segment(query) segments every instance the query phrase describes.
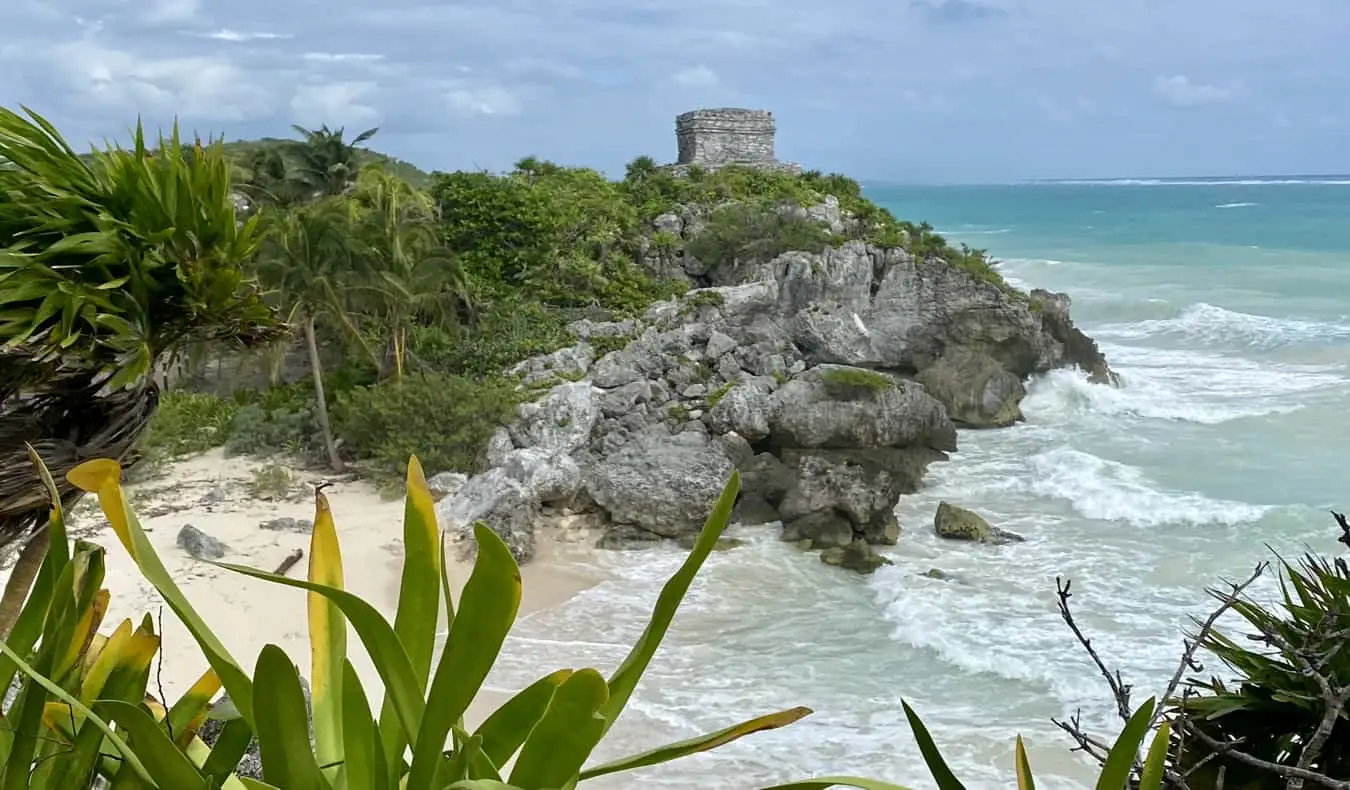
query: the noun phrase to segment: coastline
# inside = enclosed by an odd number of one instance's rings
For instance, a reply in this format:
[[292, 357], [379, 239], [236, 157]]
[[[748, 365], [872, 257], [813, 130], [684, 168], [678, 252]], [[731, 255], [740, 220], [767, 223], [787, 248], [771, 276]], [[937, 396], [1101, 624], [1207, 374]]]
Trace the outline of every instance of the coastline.
[[[280, 465], [264, 459], [225, 456], [219, 449], [173, 462], [152, 480], [127, 485], [128, 497], [162, 560], [190, 601], [244, 669], [250, 672], [263, 645], [281, 645], [306, 677], [310, 673], [305, 592], [238, 575], [195, 558], [178, 545], [179, 531], [188, 523], [228, 547], [221, 561], [274, 570], [297, 549], [307, 550], [313, 515], [312, 489], [304, 483], [323, 474], [293, 470], [292, 494], [274, 502], [249, 496], [248, 484], [257, 470]], [[71, 537], [91, 541], [107, 548], [105, 586], [112, 595], [100, 632], [109, 633], [124, 619], [156, 618], [163, 642], [151, 682], [152, 692], [172, 702], [208, 668], [190, 634], [137, 569], [102, 516], [93, 497], [87, 497], [73, 510]], [[358, 480], [334, 483], [327, 490], [342, 548], [346, 588], [371, 603], [392, 621], [396, 607], [402, 558], [403, 498], [385, 499], [370, 482]], [[521, 569], [523, 589], [520, 617], [562, 604], [603, 580], [599, 570], [585, 560], [595, 551], [586, 544], [551, 536], [541, 542], [538, 558]], [[355, 633], [349, 632], [349, 655], [373, 696], [381, 685]], [[446, 549], [446, 570], [457, 596], [473, 567], [458, 558], [457, 546]], [[471, 725], [492, 711], [505, 695], [484, 691], [467, 716]], [[301, 529], [267, 529], [259, 524], [276, 519], [295, 519]], [[304, 578], [307, 556], [288, 570], [291, 578]], [[8, 568], [0, 572], [0, 585], [9, 577]]]

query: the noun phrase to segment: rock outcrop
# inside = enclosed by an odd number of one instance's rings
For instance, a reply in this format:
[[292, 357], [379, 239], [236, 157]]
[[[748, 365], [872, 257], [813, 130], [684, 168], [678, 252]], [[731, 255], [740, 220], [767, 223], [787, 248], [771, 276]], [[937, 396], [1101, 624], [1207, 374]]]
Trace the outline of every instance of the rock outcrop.
[[[918, 490], [927, 465], [957, 448], [956, 426], [994, 428], [1018, 422], [1026, 378], [1055, 368], [1078, 365], [1096, 382], [1115, 381], [1099, 349], [1069, 319], [1067, 297], [1043, 292], [1017, 294], [937, 259], [919, 260], [903, 250], [848, 241], [818, 253], [788, 252], [768, 260], [740, 260], [711, 269], [676, 250], [648, 254], [648, 268], [706, 284], [677, 299], [656, 303], [639, 319], [610, 323], [587, 320], [571, 325], [577, 344], [521, 363], [513, 370], [536, 387], [560, 370], [565, 380], [518, 409], [518, 420], [495, 435], [486, 454], [492, 466], [436, 505], [444, 523], [464, 531], [479, 519], [503, 536], [521, 561], [530, 558], [541, 504], [598, 510], [611, 526], [601, 546], [629, 546], [662, 539], [688, 540], [699, 531], [733, 469], [741, 471], [742, 487], [734, 517], [745, 523], [783, 522], [783, 538], [829, 552], [824, 561], [864, 570], [882, 564], [869, 547], [896, 543], [901, 532], [893, 511], [899, 496]], [[685, 241], [697, 234], [703, 216], [697, 208], [656, 218], [655, 229]], [[802, 211], [824, 225], [844, 227], [837, 201]], [[632, 337], [625, 346], [595, 358], [590, 338]]]

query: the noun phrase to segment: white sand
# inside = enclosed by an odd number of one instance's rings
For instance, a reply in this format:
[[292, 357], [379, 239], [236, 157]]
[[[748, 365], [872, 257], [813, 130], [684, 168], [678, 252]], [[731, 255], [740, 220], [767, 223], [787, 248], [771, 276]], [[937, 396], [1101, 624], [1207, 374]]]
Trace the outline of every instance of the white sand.
[[[296, 549], [308, 549], [308, 533], [262, 529], [259, 522], [288, 516], [309, 524], [313, 517], [312, 483], [324, 477], [324, 472], [297, 471], [292, 494], [282, 501], [254, 500], [247, 488], [253, 472], [269, 462], [246, 458], [228, 458], [216, 451], [170, 465], [160, 478], [128, 487], [129, 499], [167, 568], [202, 617], [249, 675], [261, 647], [272, 642], [286, 650], [305, 676], [310, 674], [305, 592], [250, 578], [193, 558], [175, 544], [180, 530], [187, 523], [229, 546], [223, 561], [272, 571]], [[368, 482], [356, 481], [335, 484], [325, 490], [332, 507], [343, 553], [345, 586], [377, 607], [392, 621], [397, 601], [402, 555], [403, 499], [385, 500]], [[71, 533], [107, 547], [106, 587], [111, 593], [111, 604], [101, 632], [109, 633], [126, 617], [138, 622], [147, 612], [158, 619], [162, 608], [162, 663], [150, 689], [161, 683], [164, 697], [172, 702], [208, 668], [191, 636], [136, 568], [89, 495], [75, 511]], [[542, 537], [538, 557], [523, 568], [522, 615], [561, 603], [600, 581], [599, 575], [585, 571], [589, 547]], [[373, 699], [378, 698], [380, 684], [354, 632], [349, 631], [349, 652]], [[447, 568], [457, 594], [472, 566], [457, 560], [455, 547], [447, 548]], [[501, 697], [485, 692], [467, 717], [471, 726], [496, 707]], [[287, 572], [293, 578], [304, 578], [307, 556]]]

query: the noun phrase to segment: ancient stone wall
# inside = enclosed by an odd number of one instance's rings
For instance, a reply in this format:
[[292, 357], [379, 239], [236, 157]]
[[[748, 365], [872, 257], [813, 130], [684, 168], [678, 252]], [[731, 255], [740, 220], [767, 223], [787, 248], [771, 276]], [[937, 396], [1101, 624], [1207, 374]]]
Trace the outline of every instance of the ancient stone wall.
[[687, 165], [714, 166], [728, 164], [770, 164], [775, 162], [774, 138], [775, 123], [771, 112], [734, 108], [693, 110], [679, 115], [676, 120], [676, 130], [678, 145], [678, 164]]

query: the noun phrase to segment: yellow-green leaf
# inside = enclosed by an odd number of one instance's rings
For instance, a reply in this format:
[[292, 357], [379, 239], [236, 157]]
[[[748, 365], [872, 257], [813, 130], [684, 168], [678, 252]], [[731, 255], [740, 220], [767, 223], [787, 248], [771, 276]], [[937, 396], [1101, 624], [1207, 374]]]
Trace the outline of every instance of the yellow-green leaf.
[[415, 742], [409, 787], [429, 787], [441, 763], [441, 754], [452, 726], [459, 726], [463, 715], [478, 692], [497, 658], [518, 612], [521, 598], [521, 579], [518, 566], [502, 539], [481, 523], [474, 526], [479, 553], [461, 597], [461, 605], [450, 631], [427, 698], [427, 712]]
[[356, 672], [349, 661], [343, 661], [343, 709], [344, 725], [343, 734], [344, 760], [342, 772], [346, 790], [388, 790], [389, 781], [380, 739], [364, 689]]
[[964, 787], [949, 768], [928, 731], [912, 708], [902, 700], [902, 706], [922, 755], [929, 770], [940, 790], [964, 790]]
[[1139, 746], [1147, 735], [1156, 701], [1151, 697], [1137, 709], [1126, 724], [1117, 740], [1108, 753], [1096, 786], [1096, 790], [1121, 790], [1125, 788], [1138, 755]]
[[151, 775], [156, 786], [164, 790], [209, 790], [206, 780], [183, 752], [169, 738], [163, 729], [142, 709], [121, 700], [103, 700], [95, 705], [97, 711], [106, 712], [107, 716], [128, 732], [132, 746], [136, 751], [137, 755], [144, 758], [146, 771]]
[[510, 784], [529, 789], [560, 788], [574, 781], [605, 727], [605, 721], [600, 712], [610, 696], [604, 676], [592, 668], [575, 671], [555, 692], [544, 715], [531, 732], [522, 748], [508, 780]]
[[715, 749], [748, 735], [789, 725], [810, 714], [811, 710], [805, 707], [797, 707], [752, 719], [716, 732], [671, 744], [582, 771], [579, 778], [583, 781], [608, 774], [632, 770], [667, 762], [690, 755]]
[[730, 519], [739, 490], [740, 478], [738, 470], [733, 472], [716, 504], [706, 521], [692, 549], [682, 565], [663, 587], [647, 626], [624, 660], [609, 679], [609, 698], [601, 712], [606, 722], [599, 739], [616, 722], [658, 649], [689, 589], [703, 564], [715, 548]]
[[268, 644], [260, 652], [255, 672], [256, 704], [258, 717], [256, 730], [264, 776], [287, 790], [328, 790], [330, 784], [324, 779], [310, 745], [308, 730], [308, 716], [296, 666], [279, 646]]
[[1170, 724], [1164, 721], [1160, 725], [1151, 744], [1143, 769], [1139, 786], [1139, 790], [1162, 790], [1167, 758], [1170, 745]]
[[[404, 559], [395, 622], [395, 631], [408, 654], [420, 693], [424, 693], [428, 683], [437, 634], [443, 565], [443, 553], [434, 506], [419, 460], [413, 455], [409, 460], [403, 529]], [[397, 725], [397, 716], [387, 695], [381, 711], [380, 728], [386, 762], [402, 758], [411, 737]], [[449, 589], [445, 588], [445, 598], [449, 601]]]
[[[307, 595], [309, 633], [311, 652], [311, 685], [315, 747], [319, 765], [341, 762], [343, 738], [342, 694], [343, 686], [342, 670], [347, 654], [347, 623], [340, 609], [324, 595], [310, 590]], [[331, 509], [323, 491], [316, 491], [314, 524], [310, 543], [308, 580], [335, 589], [344, 589], [344, 576], [341, 552]], [[336, 769], [329, 769], [330, 778], [336, 777]]]
[[424, 701], [419, 689], [408, 657], [391, 626], [370, 603], [349, 592], [244, 566], [217, 562], [218, 566], [248, 576], [295, 588], [320, 593], [336, 604], [361, 639], [390, 695], [401, 724], [407, 731], [415, 733], [419, 730], [424, 710]]
[[166, 717], [168, 729], [179, 746], [186, 747], [191, 741], [204, 719], [212, 700], [221, 688], [221, 682], [214, 670], [207, 669], [171, 708]]
[[515, 754], [544, 713], [555, 691], [572, 673], [572, 669], [562, 669], [540, 679], [516, 694], [504, 703], [485, 720], [475, 732], [483, 737], [483, 751], [495, 766], [503, 766]]
[[157, 786], [139, 757], [117, 733], [110, 727], [108, 723], [79, 701], [36, 671], [20, 657], [4, 642], [0, 640], [0, 651], [11, 660], [34, 682], [46, 691], [64, 702], [85, 717], [86, 721], [99, 728], [118, 751], [127, 767], [136, 773], [139, 778], [151, 787]]
[[1018, 790], [1035, 790], [1034, 779], [1027, 756], [1022, 736], [1019, 734], [1016, 739], [1015, 758], [1015, 767], [1018, 786]]
[[69, 482], [84, 491], [96, 494], [103, 512], [122, 544], [147, 580], [152, 584], [191, 633], [212, 668], [216, 671], [234, 703], [246, 720], [253, 721], [252, 682], [184, 595], [157, 555], [134, 513], [128, 506], [120, 484], [121, 467], [116, 461], [97, 459], [79, 465], [66, 474]]
[[411, 456], [408, 466], [403, 535], [404, 541], [404, 559], [395, 629], [408, 654], [417, 677], [424, 687], [430, 676], [439, 612], [441, 559], [438, 522], [434, 510], [434, 503], [420, 463], [416, 456]]

